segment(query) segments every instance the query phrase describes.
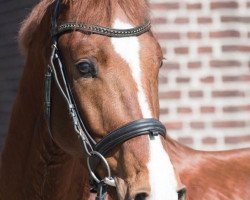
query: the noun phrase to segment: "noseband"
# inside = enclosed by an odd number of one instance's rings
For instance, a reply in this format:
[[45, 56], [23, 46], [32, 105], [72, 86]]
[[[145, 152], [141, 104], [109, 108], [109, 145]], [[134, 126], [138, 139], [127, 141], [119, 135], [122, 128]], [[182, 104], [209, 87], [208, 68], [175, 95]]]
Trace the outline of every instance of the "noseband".
[[[116, 187], [114, 180], [111, 175], [111, 171], [105, 157], [108, 153], [118, 145], [123, 143], [126, 141], [138, 136], [145, 135], [149, 135], [153, 137], [160, 135], [164, 137], [166, 136], [166, 130], [164, 125], [156, 119], [140, 119], [129, 123], [109, 133], [100, 141], [96, 142], [88, 131], [82, 120], [78, 111], [70, 85], [67, 77], [66, 70], [62, 62], [57, 44], [59, 36], [67, 32], [79, 31], [88, 34], [96, 34], [108, 37], [127, 37], [138, 36], [150, 30], [150, 21], [140, 26], [130, 29], [113, 29], [111, 28], [72, 22], [59, 25], [57, 25], [57, 20], [60, 10], [60, 0], [56, 0], [54, 10], [52, 16], [51, 23], [52, 47], [52, 51], [47, 71], [45, 75], [45, 115], [49, 129], [49, 133], [53, 139], [51, 127], [51, 89], [52, 79], [53, 77], [56, 85], [66, 102], [68, 107], [69, 113], [71, 117], [74, 129], [80, 138], [83, 145], [84, 152], [88, 155], [87, 162], [88, 167], [91, 179], [90, 181], [91, 185], [91, 191], [97, 192], [96, 200], [105, 200], [107, 189], [107, 185]], [[108, 176], [100, 180], [95, 174], [96, 167], [101, 161], [106, 168]]]

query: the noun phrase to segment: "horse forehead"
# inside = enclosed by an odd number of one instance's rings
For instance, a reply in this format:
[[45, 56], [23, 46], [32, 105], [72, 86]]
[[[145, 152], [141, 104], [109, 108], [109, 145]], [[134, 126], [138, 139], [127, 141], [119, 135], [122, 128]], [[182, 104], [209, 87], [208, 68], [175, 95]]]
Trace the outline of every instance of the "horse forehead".
[[[163, 58], [163, 54], [161, 48], [159, 44], [154, 37], [150, 32], [147, 32], [137, 37], [112, 38], [109, 39], [111, 39], [112, 49], [114, 49], [114, 52], [120, 56], [123, 60], [130, 64], [135, 64], [136, 59], [134, 58], [137, 56], [139, 57], [141, 68], [144, 69], [142, 65], [149, 64], [156, 64]], [[130, 29], [135, 27], [135, 26], [126, 20], [122, 19], [118, 16], [114, 21], [112, 25], [112, 28], [117, 29]]]
[[85, 55], [90, 55], [105, 54], [105, 52], [108, 52], [111, 46], [110, 42], [110, 38], [105, 37], [98, 35], [93, 34], [91, 35], [85, 35], [82, 33], [77, 31], [70, 34], [61, 36], [60, 41], [61, 45], [62, 43], [62, 48], [63, 48], [68, 51], [69, 50], [73, 58]]

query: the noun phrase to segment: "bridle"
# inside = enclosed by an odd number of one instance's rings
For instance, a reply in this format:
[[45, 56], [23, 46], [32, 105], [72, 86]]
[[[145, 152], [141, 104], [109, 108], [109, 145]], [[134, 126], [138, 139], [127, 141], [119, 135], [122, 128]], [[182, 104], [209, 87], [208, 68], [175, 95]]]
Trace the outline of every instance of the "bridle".
[[[50, 59], [45, 77], [45, 116], [47, 123], [50, 136], [53, 139], [51, 127], [51, 91], [52, 79], [53, 77], [57, 87], [67, 104], [69, 112], [73, 125], [75, 131], [81, 140], [83, 147], [83, 149], [88, 156], [87, 161], [88, 170], [90, 175], [90, 180], [91, 192], [97, 193], [96, 200], [106, 200], [107, 186], [111, 186], [116, 187], [115, 182], [111, 175], [111, 171], [108, 163], [105, 157], [108, 153], [118, 145], [123, 143], [126, 141], [138, 136], [145, 135], [149, 135], [151, 138], [160, 136], [166, 137], [166, 128], [159, 120], [151, 118], [152, 119], [141, 119], [133, 121], [107, 134], [103, 139], [98, 142], [96, 142], [88, 131], [81, 118], [67, 77], [66, 70], [61, 60], [59, 50], [57, 45], [58, 43], [58, 38], [63, 34], [67, 32], [79, 31], [88, 34], [96, 34], [108, 37], [133, 37], [138, 36], [150, 30], [151, 26], [150, 20], [142, 25], [131, 29], [115, 29], [100, 26], [74, 22], [70, 22], [57, 25], [57, 19], [60, 13], [60, 0], [56, 0], [54, 4], [54, 11], [51, 18], [51, 26], [52, 48]], [[95, 174], [95, 169], [100, 162], [102, 162], [106, 168], [107, 172], [107, 176], [101, 179]], [[185, 199], [186, 188], [184, 187], [177, 191], [178, 193], [178, 200]], [[91, 160], [94, 156], [99, 159]], [[59, 78], [58, 74], [60, 74], [60, 82]]]
[[[145, 135], [150, 135], [151, 137], [166, 136], [166, 128], [161, 122], [156, 119], [140, 119], [129, 123], [109, 133], [102, 139], [98, 142], [96, 142], [88, 131], [81, 118], [67, 77], [66, 70], [62, 62], [58, 46], [58, 38], [63, 34], [67, 32], [78, 31], [88, 34], [96, 34], [108, 37], [125, 37], [138, 36], [150, 30], [150, 21], [140, 26], [130, 29], [115, 29], [93, 25], [89, 25], [82, 23], [77, 23], [73, 22], [57, 25], [57, 21], [60, 11], [60, 0], [56, 0], [55, 3], [51, 21], [52, 49], [50, 60], [45, 77], [45, 115], [51, 138], [53, 139], [51, 127], [51, 93], [52, 77], [56, 85], [61, 94], [66, 101], [75, 132], [77, 133], [82, 143], [84, 151], [88, 156], [87, 160], [87, 164], [91, 179], [90, 181], [91, 185], [91, 192], [97, 192], [96, 200], [104, 200], [106, 197], [107, 189], [107, 185], [115, 187], [115, 182], [111, 175], [111, 171], [105, 157], [108, 153], [118, 145], [123, 143], [126, 141], [138, 136]], [[107, 172], [107, 176], [101, 179], [96, 175], [95, 170], [97, 166], [101, 161], [106, 168]]]

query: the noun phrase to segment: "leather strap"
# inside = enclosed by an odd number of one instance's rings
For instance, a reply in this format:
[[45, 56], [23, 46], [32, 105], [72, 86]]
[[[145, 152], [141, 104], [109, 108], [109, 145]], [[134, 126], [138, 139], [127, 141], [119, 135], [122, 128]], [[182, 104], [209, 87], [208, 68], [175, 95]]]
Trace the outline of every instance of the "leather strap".
[[54, 31], [53, 36], [58, 36], [66, 32], [78, 31], [83, 32], [89, 34], [95, 34], [102, 35], [110, 37], [125, 37], [138, 36], [150, 30], [151, 26], [151, 22], [149, 21], [147, 21], [147, 22], [140, 26], [134, 28], [128, 29], [113, 29], [108, 27], [104, 27], [95, 25], [90, 25], [82, 23], [73, 22], [69, 22], [59, 25]]
[[157, 136], [158, 134], [164, 137], [166, 136], [166, 128], [159, 120], [151, 118], [153, 119], [141, 119], [131, 122], [120, 128], [119, 128], [108, 134], [100, 141], [98, 142], [94, 148], [94, 149], [100, 153], [104, 156], [112, 149], [116, 146], [126, 141], [139, 136], [148, 134], [153, 136]]
[[[158, 120], [153, 118], [148, 118], [150, 119], [140, 119], [129, 123], [115, 130], [108, 134], [101, 140], [95, 145], [93, 149], [102, 155], [105, 156], [115, 147], [120, 144], [124, 143], [124, 142], [133, 138], [136, 137], [143, 135], [148, 135], [152, 137], [162, 135], [165, 139], [166, 135], [166, 129], [164, 125]], [[101, 161], [99, 157], [96, 157], [91, 159], [90, 166], [91, 164], [91, 169], [95, 170], [97, 166], [100, 162]], [[91, 177], [90, 182], [90, 184], [92, 191], [98, 191], [98, 185]]]

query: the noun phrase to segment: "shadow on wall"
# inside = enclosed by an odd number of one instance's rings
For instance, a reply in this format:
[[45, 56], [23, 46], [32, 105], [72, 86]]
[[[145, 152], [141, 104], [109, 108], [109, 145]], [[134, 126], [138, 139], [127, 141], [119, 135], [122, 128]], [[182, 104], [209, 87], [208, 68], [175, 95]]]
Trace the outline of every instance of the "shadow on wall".
[[31, 10], [32, 8], [38, 1], [33, 0], [29, 0], [21, 1], [14, 0], [10, 1], [1, 1], [0, 12], [0, 23], [1, 27], [0, 34], [0, 151], [2, 148], [3, 144], [7, 131], [11, 108], [12, 107], [21, 74], [22, 71], [23, 59], [20, 55], [17, 44], [17, 34], [21, 23], [25, 17]]

